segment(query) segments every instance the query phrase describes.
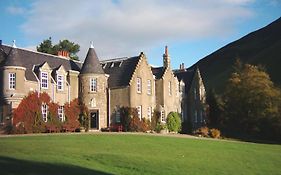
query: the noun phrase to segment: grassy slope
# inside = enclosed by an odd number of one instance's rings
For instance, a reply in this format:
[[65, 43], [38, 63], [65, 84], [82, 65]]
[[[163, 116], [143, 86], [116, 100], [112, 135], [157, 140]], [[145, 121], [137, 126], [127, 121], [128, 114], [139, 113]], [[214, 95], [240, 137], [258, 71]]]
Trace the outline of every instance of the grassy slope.
[[281, 87], [281, 71], [280, 67], [281, 63], [281, 54], [280, 50], [281, 46], [281, 17], [279, 19], [275, 21], [267, 26], [261, 29], [251, 33], [245, 36], [240, 39], [229, 44], [213, 53], [199, 61], [196, 65], [198, 65], [201, 71], [207, 89], [213, 88], [217, 90], [218, 92], [222, 91], [227, 80], [233, 70], [232, 67], [236, 59], [238, 58], [242, 60], [242, 62], [248, 63], [256, 65], [264, 65], [275, 84]]
[[236, 142], [201, 140], [182, 138], [161, 137], [138, 135], [113, 135], [93, 134], [91, 135], [65, 135], [35, 136], [0, 138], [0, 160], [1, 174], [20, 174], [24, 175], [29, 174], [65, 174], [69, 175], [74, 174], [248, 174], [281, 174], [280, 166], [281, 164], [281, 145], [271, 145]]

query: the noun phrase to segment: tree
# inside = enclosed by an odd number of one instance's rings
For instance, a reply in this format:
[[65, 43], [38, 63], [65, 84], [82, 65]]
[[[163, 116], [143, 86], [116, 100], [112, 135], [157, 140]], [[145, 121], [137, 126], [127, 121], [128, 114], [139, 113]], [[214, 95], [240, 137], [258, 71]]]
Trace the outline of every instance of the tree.
[[167, 117], [167, 127], [170, 132], [180, 132], [181, 128], [181, 118], [179, 113], [175, 112], [170, 112]]
[[208, 94], [206, 100], [208, 104], [208, 116], [207, 123], [209, 127], [217, 128], [221, 128], [223, 124], [222, 121], [223, 104], [221, 99], [222, 98], [218, 96], [213, 89], [211, 89]]
[[57, 55], [59, 51], [68, 51], [70, 54], [70, 58], [73, 60], [79, 60], [79, 58], [77, 55], [77, 54], [80, 50], [80, 46], [77, 44], [66, 39], [64, 40], [60, 40], [58, 44], [54, 45], [52, 44], [52, 40], [50, 36], [48, 39], [44, 40], [43, 41], [38, 47], [37, 45], [37, 51], [39, 52], [48, 53], [53, 55]]
[[36, 47], [38, 52], [48, 53], [54, 55], [58, 54], [57, 53], [54, 49], [54, 47], [52, 43], [51, 37], [47, 38], [49, 39], [43, 40], [42, 44], [41, 42], [40, 45]]
[[13, 125], [14, 129], [13, 129], [15, 133], [33, 133], [44, 132], [45, 130], [45, 124], [47, 124], [43, 121], [42, 116], [41, 107], [43, 103], [49, 106], [50, 106], [50, 99], [51, 99], [47, 93], [44, 93], [32, 92], [28, 94], [28, 96], [23, 99], [19, 105], [13, 112]]
[[276, 124], [276, 122], [280, 122], [280, 115], [281, 93], [279, 89], [275, 87], [269, 76], [263, 68], [248, 64], [242, 64], [238, 61], [235, 66], [235, 70], [232, 74], [228, 81], [225, 92], [223, 98], [224, 103], [224, 107], [225, 121], [229, 131], [233, 132], [233, 131], [240, 135], [249, 136], [263, 136], [264, 138], [275, 137], [280, 137], [280, 133], [273, 133], [273, 131], [278, 131], [281, 125]]

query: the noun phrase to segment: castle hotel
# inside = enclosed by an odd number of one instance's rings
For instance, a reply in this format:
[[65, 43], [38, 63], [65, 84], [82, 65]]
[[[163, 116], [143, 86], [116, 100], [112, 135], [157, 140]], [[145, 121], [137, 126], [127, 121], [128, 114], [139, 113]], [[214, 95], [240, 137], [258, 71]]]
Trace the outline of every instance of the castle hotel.
[[[191, 123], [194, 129], [204, 125], [206, 115], [205, 94], [205, 88], [198, 68], [192, 68], [186, 69], [182, 64], [178, 70], [172, 70], [171, 65], [171, 59], [168, 53], [168, 48], [166, 45], [163, 57], [163, 65], [160, 67], [152, 67], [148, 62], [147, 58], [143, 52], [136, 56], [130, 57], [117, 58], [106, 60], [99, 60], [93, 45], [91, 45], [83, 63], [69, 59], [69, 54], [64, 51], [60, 51], [57, 56], [33, 51], [16, 47], [15, 43], [11, 46], [5, 45], [0, 42], [0, 122], [2, 126], [7, 122], [12, 122], [12, 112], [20, 103], [23, 98], [31, 91], [44, 92], [48, 93], [52, 100], [60, 105], [58, 113], [62, 121], [64, 118], [63, 104], [77, 98], [87, 106], [90, 112], [90, 127], [93, 131], [108, 127], [112, 124], [120, 122], [120, 107], [133, 107], [137, 109], [139, 118], [151, 119], [154, 110], [160, 111], [161, 115], [161, 122], [165, 122], [167, 115], [171, 112], [177, 112], [181, 113], [183, 123]], [[47, 122], [47, 117], [43, 114], [47, 113], [47, 106], [42, 106], [42, 113], [43, 120]]]

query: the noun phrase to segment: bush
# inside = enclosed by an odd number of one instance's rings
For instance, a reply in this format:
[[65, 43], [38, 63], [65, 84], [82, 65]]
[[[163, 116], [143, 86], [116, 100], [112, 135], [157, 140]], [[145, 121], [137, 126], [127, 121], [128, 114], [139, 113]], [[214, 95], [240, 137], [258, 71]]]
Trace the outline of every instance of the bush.
[[80, 112], [80, 107], [78, 101], [78, 99], [73, 99], [69, 104], [67, 103], [64, 105], [65, 115], [66, 120], [63, 126], [63, 129], [66, 131], [74, 131], [80, 128], [79, 116]]
[[202, 127], [196, 130], [195, 133], [196, 135], [200, 135], [204, 137], [209, 137], [209, 128], [205, 126], [206, 127]]
[[167, 118], [167, 127], [170, 133], [171, 132], [179, 132], [181, 129], [181, 121], [180, 114], [176, 112], [170, 112]]
[[156, 130], [157, 125], [160, 123], [160, 118], [161, 114], [160, 111], [158, 111], [155, 109], [152, 116], [151, 121], [151, 130], [157, 131]]
[[221, 135], [220, 130], [216, 129], [215, 129], [210, 129], [210, 136], [213, 138], [220, 138], [220, 133]]
[[167, 125], [162, 123], [157, 123], [156, 128], [155, 126], [155, 131], [158, 133], [162, 132], [160, 131], [163, 130], [167, 129]]
[[49, 107], [50, 102], [50, 98], [48, 94], [46, 93], [42, 93], [32, 92], [28, 94], [28, 96], [23, 99], [19, 105], [13, 112], [13, 133], [32, 133], [45, 132], [45, 123], [42, 118], [41, 109], [42, 103], [46, 103]]

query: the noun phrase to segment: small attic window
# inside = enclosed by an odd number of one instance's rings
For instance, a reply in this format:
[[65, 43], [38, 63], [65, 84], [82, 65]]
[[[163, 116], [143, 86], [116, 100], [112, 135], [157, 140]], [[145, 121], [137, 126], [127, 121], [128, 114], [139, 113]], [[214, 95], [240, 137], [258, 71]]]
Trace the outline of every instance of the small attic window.
[[122, 62], [120, 60], [119, 62], [115, 62], [114, 65], [114, 67], [121, 67]]
[[105, 68], [107, 64], [108, 63], [104, 63], [103, 65], [102, 63], [102, 68], [105, 69]]

